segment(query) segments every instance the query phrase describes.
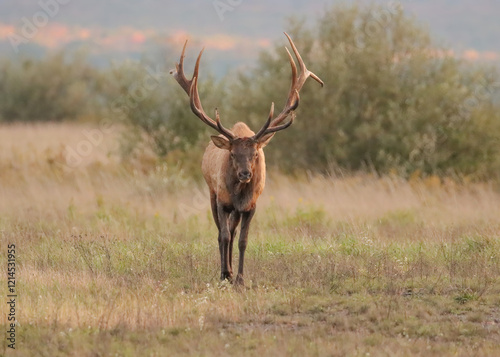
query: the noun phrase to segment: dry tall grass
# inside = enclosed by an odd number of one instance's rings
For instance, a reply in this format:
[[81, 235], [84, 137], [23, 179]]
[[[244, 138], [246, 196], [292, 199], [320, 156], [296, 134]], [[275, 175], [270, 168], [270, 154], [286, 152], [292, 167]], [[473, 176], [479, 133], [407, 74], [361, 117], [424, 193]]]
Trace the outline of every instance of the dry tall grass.
[[[93, 147], [91, 155], [82, 158], [82, 164], [75, 168], [66, 165], [66, 146], [75, 147], [78, 142], [86, 138], [81, 134], [92, 127], [65, 124], [47, 124], [43, 125], [17, 125], [5, 126], [0, 129], [0, 158], [1, 198], [0, 205], [1, 213], [18, 217], [34, 213], [65, 212], [71, 202], [77, 203], [80, 210], [94, 210], [97, 197], [106, 196], [107, 201], [119, 204], [126, 204], [143, 209], [146, 216], [157, 213], [168, 218], [177, 208], [171, 201], [185, 204], [187, 213], [207, 210], [210, 204], [200, 196], [206, 195], [204, 183], [195, 187], [178, 168], [171, 168], [166, 165], [155, 166], [146, 171], [120, 165], [115, 133], [107, 136], [101, 145]], [[451, 180], [441, 180], [436, 177], [406, 181], [395, 177], [375, 178], [369, 175], [341, 178], [310, 177], [306, 180], [297, 180], [272, 171], [268, 176], [267, 187], [259, 203], [259, 212], [276, 203], [291, 212], [302, 206], [313, 205], [322, 207], [329, 218], [336, 220], [375, 220], [389, 212], [405, 210], [414, 212], [422, 222], [428, 225], [440, 225], [455, 222], [467, 223], [497, 221], [500, 211], [498, 187], [493, 184], [478, 184], [460, 185]]]
[[[500, 195], [493, 184], [458, 184], [450, 180], [412, 178], [409, 182], [395, 177], [378, 178], [365, 175], [343, 178], [310, 177], [296, 180], [271, 171], [250, 232], [246, 271], [247, 289], [240, 291], [217, 281], [219, 265], [215, 226], [212, 222], [206, 188], [182, 174], [182, 166], [121, 164], [115, 151], [116, 133], [108, 135], [77, 168], [67, 167], [64, 147], [83, 141], [83, 126], [50, 124], [41, 126], [0, 126], [0, 230], [3, 250], [10, 241], [18, 246], [19, 332], [19, 355], [164, 355], [168, 354], [203, 355], [426, 355], [497, 355], [500, 351], [500, 250]], [[2, 313], [3, 327], [8, 322]]]

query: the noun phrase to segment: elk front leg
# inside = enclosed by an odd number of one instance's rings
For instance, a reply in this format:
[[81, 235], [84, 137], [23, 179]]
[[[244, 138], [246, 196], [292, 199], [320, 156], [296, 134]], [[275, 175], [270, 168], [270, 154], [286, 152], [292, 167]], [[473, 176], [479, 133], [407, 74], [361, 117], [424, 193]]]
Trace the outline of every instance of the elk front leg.
[[236, 227], [237, 227], [239, 223], [241, 218], [241, 214], [235, 210], [231, 213], [229, 221], [230, 243], [229, 246], [229, 266], [231, 273], [232, 271], [232, 259], [233, 245], [236, 233]]
[[221, 281], [226, 279], [230, 281], [232, 280], [232, 271], [229, 262], [229, 254], [230, 242], [231, 236], [229, 228], [229, 223], [230, 211], [224, 209], [223, 205], [217, 205], [217, 209], [219, 224], [219, 247], [221, 259]]
[[247, 245], [249, 228], [250, 224], [255, 212], [255, 207], [253, 209], [247, 212], [242, 212], [242, 219], [240, 236], [239, 241], [239, 263], [238, 272], [236, 280], [236, 283], [240, 285], [244, 285], [243, 273], [244, 259], [245, 252]]

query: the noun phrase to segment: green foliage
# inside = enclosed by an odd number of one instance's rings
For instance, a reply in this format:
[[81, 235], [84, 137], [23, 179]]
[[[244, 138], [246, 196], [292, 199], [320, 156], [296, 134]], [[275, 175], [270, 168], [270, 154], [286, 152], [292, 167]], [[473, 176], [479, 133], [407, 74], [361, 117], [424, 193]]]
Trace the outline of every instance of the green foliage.
[[460, 294], [454, 297], [454, 299], [457, 303], [461, 304], [465, 304], [470, 301], [473, 301], [478, 299], [478, 296], [474, 293], [468, 290], [461, 292]]
[[[494, 102], [495, 92], [500, 86], [500, 77], [493, 69], [478, 67], [449, 55], [447, 51], [433, 44], [427, 32], [404, 14], [399, 7], [375, 6], [362, 7], [341, 5], [330, 8], [312, 29], [307, 29], [298, 21], [293, 22], [289, 31], [307, 66], [324, 80], [325, 86], [322, 90], [312, 79], [307, 82], [301, 93], [301, 105], [294, 125], [285, 132], [277, 135], [267, 149], [269, 161], [288, 170], [306, 169], [325, 172], [338, 168], [354, 170], [368, 169], [383, 173], [396, 171], [404, 176], [418, 170], [426, 174], [471, 174], [482, 177], [494, 174], [499, 167], [500, 116]], [[240, 75], [233, 87], [234, 116], [246, 112], [255, 129], [262, 125], [269, 103], [274, 100], [279, 108], [288, 91], [290, 72], [285, 52], [281, 42], [274, 50], [262, 53], [257, 68], [252, 72]]]
[[84, 56], [78, 53], [70, 58], [66, 57], [64, 53], [60, 52], [48, 56], [42, 60], [24, 59], [18, 62], [10, 62], [6, 61], [0, 62], [0, 121], [8, 122], [21, 121], [25, 122], [38, 121], [52, 121], [73, 120], [96, 115], [100, 82], [98, 72], [88, 65]]

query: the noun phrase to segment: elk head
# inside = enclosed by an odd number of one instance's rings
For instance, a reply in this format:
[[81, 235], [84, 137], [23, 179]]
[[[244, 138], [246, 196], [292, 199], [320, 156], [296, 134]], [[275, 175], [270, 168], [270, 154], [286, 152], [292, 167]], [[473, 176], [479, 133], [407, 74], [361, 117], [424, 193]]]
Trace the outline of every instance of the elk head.
[[217, 108], [216, 110], [216, 125], [223, 136], [211, 136], [212, 141], [218, 148], [230, 151], [230, 159], [238, 179], [242, 183], [247, 183], [251, 181], [255, 165], [260, 157], [259, 150], [265, 147], [273, 136], [275, 132], [285, 129], [293, 123], [294, 116], [285, 124], [269, 128], [273, 116], [274, 108], [274, 102], [267, 121], [258, 133], [250, 137], [235, 137], [233, 133], [222, 126]]

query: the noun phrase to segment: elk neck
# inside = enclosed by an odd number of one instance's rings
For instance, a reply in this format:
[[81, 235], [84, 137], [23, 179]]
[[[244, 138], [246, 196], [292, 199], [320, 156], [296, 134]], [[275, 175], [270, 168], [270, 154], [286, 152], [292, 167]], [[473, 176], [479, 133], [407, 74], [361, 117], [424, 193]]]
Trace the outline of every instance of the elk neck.
[[236, 169], [230, 164], [226, 165], [226, 189], [230, 194], [232, 206], [238, 211], [243, 212], [251, 210], [255, 207], [257, 199], [262, 192], [265, 184], [265, 166], [263, 153], [261, 151], [258, 161], [255, 166], [251, 180], [247, 183], [243, 183], [238, 180]]

